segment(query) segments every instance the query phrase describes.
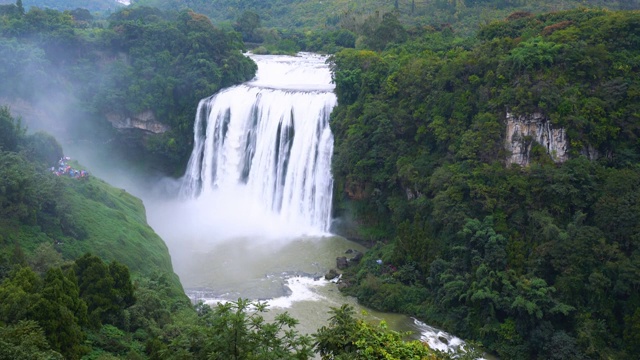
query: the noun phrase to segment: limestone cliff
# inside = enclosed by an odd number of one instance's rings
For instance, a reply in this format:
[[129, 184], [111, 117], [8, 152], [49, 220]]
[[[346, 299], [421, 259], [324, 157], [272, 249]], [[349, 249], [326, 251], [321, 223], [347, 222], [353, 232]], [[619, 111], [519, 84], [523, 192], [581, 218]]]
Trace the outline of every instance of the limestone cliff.
[[168, 126], [158, 121], [155, 116], [152, 110], [147, 110], [130, 117], [120, 114], [112, 113], [106, 114], [107, 120], [111, 123], [114, 128], [121, 129], [139, 129], [158, 134], [163, 133], [169, 130]]
[[511, 113], [507, 112], [506, 117], [506, 127], [505, 148], [511, 152], [511, 156], [506, 159], [507, 165], [516, 164], [523, 166], [528, 166], [530, 159], [530, 152], [534, 142], [543, 146], [554, 162], [559, 163], [566, 161], [568, 158], [568, 143], [566, 134], [564, 128], [554, 128], [547, 118], [542, 113], [535, 113], [527, 115], [517, 116]]

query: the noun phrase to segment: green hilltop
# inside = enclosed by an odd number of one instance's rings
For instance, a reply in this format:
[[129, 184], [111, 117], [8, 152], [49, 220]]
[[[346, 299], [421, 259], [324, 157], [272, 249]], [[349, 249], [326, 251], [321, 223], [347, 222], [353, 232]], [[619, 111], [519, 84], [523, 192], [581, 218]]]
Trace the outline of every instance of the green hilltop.
[[[109, 13], [114, 12], [125, 6], [125, 5], [115, 0], [94, 0], [90, 1], [80, 0], [66, 0], [62, 1], [56, 0], [26, 0], [22, 2], [25, 9], [28, 9], [32, 7], [45, 8], [62, 11], [65, 10], [72, 10], [80, 8], [88, 10], [95, 13], [109, 14]], [[5, 0], [0, 0], [0, 4], [15, 4], [17, 1]]]
[[270, 0], [266, 1], [256, 0], [186, 0], [182, 1], [162, 0], [134, 0], [132, 5], [146, 5], [168, 10], [178, 10], [188, 8], [208, 16], [215, 24], [233, 23], [246, 11], [255, 12], [260, 16], [263, 26], [271, 28], [288, 29], [311, 29], [330, 28], [354, 21], [359, 21], [372, 15], [396, 12], [402, 23], [407, 26], [418, 26], [449, 24], [461, 33], [469, 33], [477, 30], [482, 24], [505, 17], [513, 11], [545, 12], [565, 10], [582, 6], [595, 7], [605, 7], [616, 10], [637, 8], [640, 4], [634, 0], [609, 1], [603, 0], [567, 0], [563, 1], [537, 0], [436, 0], [429, 1], [417, 0]]

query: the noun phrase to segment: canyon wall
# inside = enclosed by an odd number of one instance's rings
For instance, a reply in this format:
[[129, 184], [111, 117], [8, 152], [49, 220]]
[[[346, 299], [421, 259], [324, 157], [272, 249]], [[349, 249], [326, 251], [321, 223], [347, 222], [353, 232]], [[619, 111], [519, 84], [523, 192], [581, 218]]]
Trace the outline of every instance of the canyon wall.
[[542, 113], [535, 113], [517, 116], [511, 113], [507, 112], [506, 117], [506, 127], [505, 148], [512, 153], [506, 160], [507, 165], [516, 164], [523, 166], [529, 165], [532, 146], [537, 143], [543, 146], [554, 162], [559, 163], [566, 161], [568, 158], [568, 142], [565, 130], [562, 128], [554, 128], [548, 119]]

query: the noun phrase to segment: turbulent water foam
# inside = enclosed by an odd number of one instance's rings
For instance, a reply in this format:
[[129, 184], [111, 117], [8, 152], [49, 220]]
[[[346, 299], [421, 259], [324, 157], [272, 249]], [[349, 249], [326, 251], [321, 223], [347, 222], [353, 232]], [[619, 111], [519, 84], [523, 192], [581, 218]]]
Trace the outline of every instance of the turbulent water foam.
[[245, 214], [244, 221], [250, 223], [268, 218], [284, 231], [302, 233], [323, 233], [329, 230], [332, 191], [331, 160], [333, 149], [333, 136], [329, 127], [329, 116], [336, 102], [329, 70], [322, 57], [307, 55], [299, 57], [252, 56], [258, 64], [258, 73], [253, 81], [224, 90], [199, 103], [194, 130], [194, 147], [182, 184], [181, 192], [185, 197], [213, 199], [211, 205], [223, 208], [221, 215]]
[[[285, 278], [283, 286], [288, 290], [286, 295], [264, 300], [262, 300], [268, 304], [270, 308], [277, 308], [286, 309], [291, 308], [294, 303], [304, 301], [310, 301], [310, 302], [327, 300], [315, 290], [326, 285], [330, 282], [321, 278], [314, 278], [302, 276], [293, 276]], [[189, 295], [193, 302], [198, 301], [211, 305], [215, 305], [219, 303], [228, 303], [229, 294], [220, 294], [220, 296], [213, 296], [205, 291], [191, 291]]]

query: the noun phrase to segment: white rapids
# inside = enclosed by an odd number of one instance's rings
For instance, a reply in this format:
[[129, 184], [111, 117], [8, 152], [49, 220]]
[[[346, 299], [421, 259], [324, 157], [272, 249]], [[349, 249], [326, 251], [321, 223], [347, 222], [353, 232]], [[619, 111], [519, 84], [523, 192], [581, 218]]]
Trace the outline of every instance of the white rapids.
[[299, 57], [265, 56], [251, 55], [258, 65], [257, 77], [250, 82], [223, 90], [209, 98], [201, 100], [197, 112], [194, 129], [194, 147], [182, 183], [181, 194], [191, 198], [224, 192], [226, 199], [234, 199], [225, 203], [229, 213], [239, 212], [247, 214], [263, 211], [283, 228], [297, 227], [298, 233], [311, 234], [327, 233], [330, 224], [333, 181], [331, 174], [331, 158], [333, 150], [333, 136], [329, 127], [329, 116], [336, 103], [330, 71], [323, 56], [304, 54]]

